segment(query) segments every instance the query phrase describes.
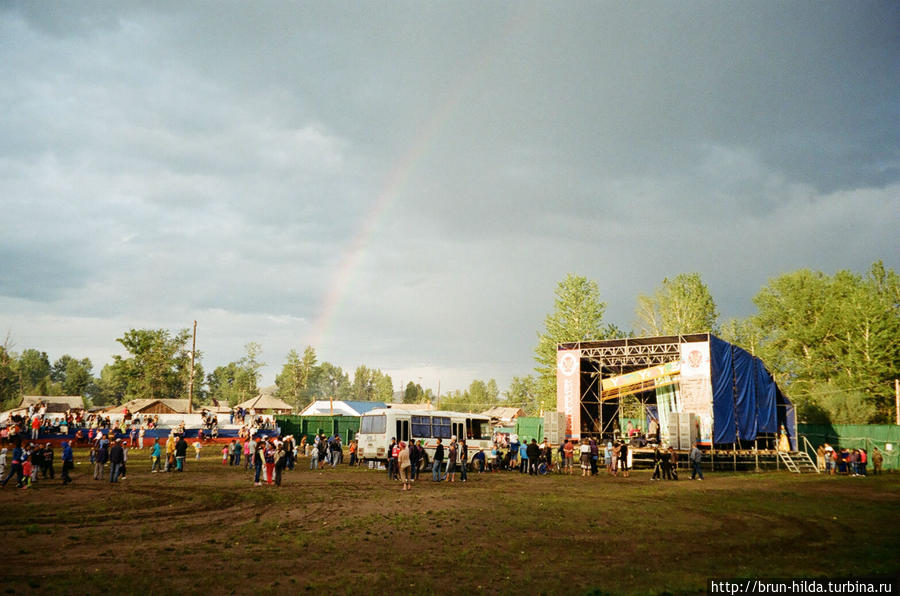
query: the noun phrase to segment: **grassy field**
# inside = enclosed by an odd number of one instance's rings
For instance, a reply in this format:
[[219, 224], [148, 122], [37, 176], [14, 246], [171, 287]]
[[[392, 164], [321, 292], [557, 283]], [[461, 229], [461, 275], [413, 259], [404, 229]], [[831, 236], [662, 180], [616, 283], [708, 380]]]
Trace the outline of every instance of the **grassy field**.
[[254, 487], [244, 469], [227, 468], [210, 455], [199, 462], [190, 457], [184, 474], [150, 474], [145, 454], [131, 452], [128, 477], [117, 485], [92, 480], [87, 462], [76, 466], [73, 485], [41, 480], [32, 490], [15, 490], [13, 482], [0, 492], [2, 574], [5, 593], [179, 593], [485, 594], [643, 594], [704, 592], [708, 577], [832, 577], [896, 574], [900, 569], [900, 475], [862, 478], [831, 478], [787, 474], [708, 474], [705, 482], [650, 482], [648, 472], [636, 471], [631, 478], [527, 477], [515, 473], [471, 474], [468, 484], [419, 482], [406, 494], [382, 472], [344, 467], [311, 472], [302, 458], [296, 471], [286, 473], [283, 487]]

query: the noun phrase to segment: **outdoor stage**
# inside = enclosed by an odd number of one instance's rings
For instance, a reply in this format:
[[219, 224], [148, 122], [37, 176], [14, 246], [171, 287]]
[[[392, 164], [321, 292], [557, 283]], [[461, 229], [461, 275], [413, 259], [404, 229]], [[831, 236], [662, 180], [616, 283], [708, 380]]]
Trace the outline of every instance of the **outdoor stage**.
[[762, 361], [741, 348], [708, 333], [668, 336], [560, 343], [557, 354], [557, 411], [566, 415], [566, 437], [577, 439], [588, 437], [605, 441], [623, 436], [626, 421], [647, 430], [651, 420], [656, 422], [660, 442], [684, 451], [697, 442], [712, 453], [723, 451], [757, 453], [776, 450], [781, 439], [783, 452], [798, 449], [794, 406], [782, 393]]

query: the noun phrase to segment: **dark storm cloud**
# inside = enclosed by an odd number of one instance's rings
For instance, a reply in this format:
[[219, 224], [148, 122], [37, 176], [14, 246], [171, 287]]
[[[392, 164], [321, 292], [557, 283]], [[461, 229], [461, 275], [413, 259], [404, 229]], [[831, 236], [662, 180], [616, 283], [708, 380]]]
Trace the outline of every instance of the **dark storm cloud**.
[[120, 326], [181, 326], [199, 316], [214, 347], [206, 368], [239, 357], [244, 342], [262, 341], [272, 373], [289, 347], [302, 347], [336, 295], [335, 316], [321, 341], [322, 356], [350, 368], [360, 363], [393, 367], [403, 374], [449, 374], [461, 386], [467, 375], [504, 378], [529, 372], [533, 347], [557, 281], [571, 270], [598, 280], [611, 322], [629, 327], [637, 294], [651, 292], [665, 275], [701, 271], [726, 317], [750, 313], [752, 296], [769, 277], [798, 267], [863, 269], [878, 257], [897, 267], [900, 102], [897, 95], [900, 8], [891, 3], [527, 3], [451, 5], [413, 3], [336, 5], [233, 2], [212, 5], [173, 3], [24, 3], [0, 5], [0, 106], [0, 194], [4, 212], [0, 301], [10, 324], [43, 330], [43, 349], [53, 351], [52, 327], [95, 347], [106, 343], [77, 331], [89, 319], [100, 334]]

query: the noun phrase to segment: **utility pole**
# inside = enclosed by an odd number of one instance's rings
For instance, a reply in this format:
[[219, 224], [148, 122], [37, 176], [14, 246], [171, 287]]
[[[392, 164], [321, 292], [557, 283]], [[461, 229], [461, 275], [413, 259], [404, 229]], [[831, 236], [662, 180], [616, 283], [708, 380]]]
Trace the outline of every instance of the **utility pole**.
[[194, 378], [194, 363], [196, 347], [197, 320], [193, 320], [193, 335], [192, 348], [190, 362], [189, 396], [188, 413], [192, 413], [193, 384]]
[[895, 379], [895, 396], [896, 418], [896, 424], [900, 426], [900, 379]]

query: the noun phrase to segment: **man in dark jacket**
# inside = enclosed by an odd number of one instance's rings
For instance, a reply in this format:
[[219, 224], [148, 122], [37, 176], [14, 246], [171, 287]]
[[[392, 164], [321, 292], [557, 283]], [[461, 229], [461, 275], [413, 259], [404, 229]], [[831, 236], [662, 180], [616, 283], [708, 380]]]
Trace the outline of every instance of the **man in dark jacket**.
[[32, 445], [29, 449], [31, 452], [31, 460], [33, 472], [32, 473], [32, 477], [35, 481], [38, 476], [38, 472], [45, 468], [43, 448], [39, 445]]
[[176, 468], [178, 472], [183, 472], [187, 449], [188, 449], [188, 444], [182, 435], [180, 435], [175, 445]]
[[100, 480], [101, 478], [104, 465], [109, 461], [109, 449], [106, 441], [101, 440], [96, 451], [94, 461], [94, 480]]
[[48, 441], [43, 450], [43, 466], [41, 471], [42, 477], [46, 478], [49, 474], [49, 478], [54, 479], [55, 475], [53, 466], [54, 452], [50, 443]]
[[116, 483], [120, 474], [122, 464], [124, 463], [124, 451], [121, 443], [121, 439], [116, 439], [115, 442], [109, 451], [110, 473], [110, 483]]
[[435, 483], [441, 481], [441, 468], [444, 457], [444, 448], [442, 444], [442, 440], [437, 438], [437, 443], [433, 460], [432, 479]]
[[528, 458], [528, 463], [529, 467], [528, 470], [529, 474], [534, 475], [536, 474], [540, 455], [540, 449], [536, 441], [533, 437], [531, 441], [527, 446], [526, 451]]

